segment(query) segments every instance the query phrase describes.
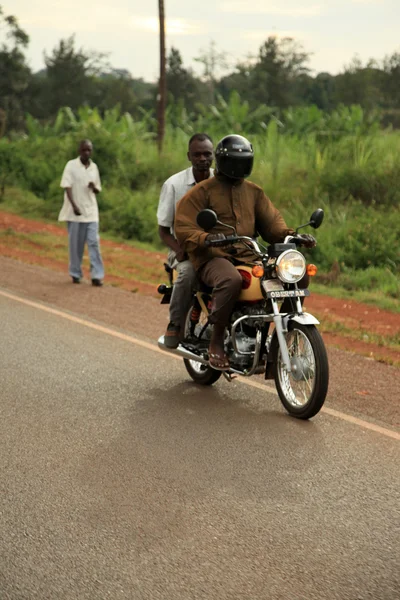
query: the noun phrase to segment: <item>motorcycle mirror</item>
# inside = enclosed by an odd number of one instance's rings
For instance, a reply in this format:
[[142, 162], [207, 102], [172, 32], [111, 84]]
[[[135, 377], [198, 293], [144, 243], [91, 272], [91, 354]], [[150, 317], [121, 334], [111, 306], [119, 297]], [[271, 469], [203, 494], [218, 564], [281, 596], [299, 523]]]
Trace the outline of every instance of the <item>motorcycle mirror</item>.
[[205, 231], [207, 232], [214, 228], [217, 224], [218, 220], [216, 213], [210, 209], [204, 209], [198, 213], [196, 220], [198, 225]]
[[312, 214], [310, 218], [310, 225], [315, 229], [319, 228], [322, 223], [324, 217], [324, 213], [323, 209], [320, 209], [320, 208], [315, 211]]

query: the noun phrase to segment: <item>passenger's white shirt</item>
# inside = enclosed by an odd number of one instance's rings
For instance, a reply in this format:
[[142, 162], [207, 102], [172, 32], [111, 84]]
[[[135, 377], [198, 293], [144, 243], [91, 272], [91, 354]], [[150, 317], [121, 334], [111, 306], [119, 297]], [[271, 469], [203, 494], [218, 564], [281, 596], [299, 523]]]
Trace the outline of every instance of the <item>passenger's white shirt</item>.
[[58, 218], [59, 221], [92, 222], [99, 222], [99, 217], [98, 206], [95, 193], [88, 187], [89, 182], [93, 182], [96, 188], [101, 192], [101, 184], [99, 172], [96, 164], [91, 159], [87, 168], [84, 166], [79, 157], [68, 162], [65, 167], [62, 177], [60, 185], [65, 190], [65, 188], [71, 187], [73, 200], [80, 210], [82, 214], [78, 216], [74, 214], [72, 206], [68, 198], [66, 191], [64, 193], [64, 202]]
[[[170, 227], [172, 235], [175, 216], [175, 210], [178, 202], [196, 183], [193, 172], [193, 167], [188, 168], [170, 177], [163, 185], [161, 191], [157, 213], [158, 226]], [[214, 172], [213, 169], [210, 169], [210, 177], [212, 177]]]

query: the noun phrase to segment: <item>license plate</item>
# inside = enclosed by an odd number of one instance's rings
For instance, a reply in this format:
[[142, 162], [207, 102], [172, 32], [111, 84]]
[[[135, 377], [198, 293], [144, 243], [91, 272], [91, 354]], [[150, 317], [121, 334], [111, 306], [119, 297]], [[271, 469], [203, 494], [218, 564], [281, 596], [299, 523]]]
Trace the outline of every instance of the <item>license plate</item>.
[[307, 289], [301, 289], [297, 290], [291, 290], [273, 291], [267, 292], [267, 297], [273, 299], [287, 298], [287, 297], [291, 298], [292, 297], [305, 297], [310, 296], [310, 291]]
[[266, 280], [262, 281], [262, 285], [265, 292], [279, 291], [283, 291], [283, 286], [280, 280], [272, 279], [270, 280]]

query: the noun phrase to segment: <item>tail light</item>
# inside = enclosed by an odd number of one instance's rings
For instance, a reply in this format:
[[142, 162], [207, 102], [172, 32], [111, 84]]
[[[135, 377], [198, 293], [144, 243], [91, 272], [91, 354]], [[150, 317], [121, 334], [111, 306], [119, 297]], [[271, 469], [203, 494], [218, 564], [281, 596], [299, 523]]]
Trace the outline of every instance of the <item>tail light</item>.
[[247, 289], [250, 287], [252, 279], [252, 274], [247, 271], [239, 269], [238, 270], [242, 278], [242, 289]]

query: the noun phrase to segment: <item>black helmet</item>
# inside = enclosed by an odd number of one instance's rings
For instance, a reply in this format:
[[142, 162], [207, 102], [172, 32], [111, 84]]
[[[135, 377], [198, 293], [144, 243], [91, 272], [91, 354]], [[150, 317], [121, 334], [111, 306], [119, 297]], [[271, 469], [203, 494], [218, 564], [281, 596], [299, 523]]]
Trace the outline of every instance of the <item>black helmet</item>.
[[240, 179], [248, 177], [251, 173], [253, 165], [254, 154], [252, 145], [247, 139], [242, 136], [233, 134], [224, 137], [218, 142], [215, 153], [215, 159], [218, 172], [232, 179]]

